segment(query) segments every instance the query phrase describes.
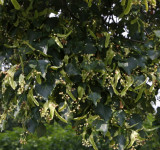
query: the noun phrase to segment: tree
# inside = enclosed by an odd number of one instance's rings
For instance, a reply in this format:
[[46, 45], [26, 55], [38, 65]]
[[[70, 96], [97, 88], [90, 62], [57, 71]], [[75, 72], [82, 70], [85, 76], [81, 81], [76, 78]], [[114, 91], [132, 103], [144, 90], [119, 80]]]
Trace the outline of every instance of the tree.
[[[150, 102], [154, 101], [160, 84], [159, 47], [160, 29], [159, 31], [160, 4], [158, 0], [107, 0], [46, 0], [30, 0], [26, 1], [20, 0], [0, 0], [0, 59], [1, 66], [0, 81], [0, 107], [1, 113], [0, 122], [2, 131], [10, 118], [14, 119], [30, 132], [41, 131], [45, 128], [45, 123], [51, 124], [55, 121], [63, 125], [71, 122], [73, 127], [77, 133], [83, 135], [83, 144], [87, 146], [92, 145], [95, 150], [98, 149], [96, 145], [97, 141], [103, 139], [106, 144], [111, 148], [128, 149], [144, 142], [152, 134], [148, 131], [154, 131], [158, 135], [160, 131], [159, 108], [157, 114], [153, 116], [153, 109]], [[55, 17], [48, 17], [53, 13]], [[147, 84], [149, 80], [151, 84]]]

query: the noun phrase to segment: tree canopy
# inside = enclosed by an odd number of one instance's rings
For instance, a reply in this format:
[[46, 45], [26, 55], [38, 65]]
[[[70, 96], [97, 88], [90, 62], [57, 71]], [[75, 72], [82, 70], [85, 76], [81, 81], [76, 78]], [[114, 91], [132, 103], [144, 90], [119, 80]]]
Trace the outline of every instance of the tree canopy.
[[154, 112], [152, 105], [159, 88], [160, 80], [160, 67], [159, 63], [160, 53], [159, 47], [160, 41], [160, 0], [150, 0], [55, 0], [0, 0], [0, 62], [1, 66], [0, 79], [0, 127], [3, 131], [5, 127], [9, 126], [10, 120], [15, 120], [30, 132], [40, 132], [45, 131], [45, 123], [51, 124], [55, 121], [62, 125], [70, 123], [77, 133], [83, 136], [83, 145], [90, 146], [97, 150], [96, 143], [101, 140], [111, 148], [122, 150], [137, 146], [143, 143], [152, 135], [150, 131], [155, 131], [158, 136], [160, 132], [160, 110], [157, 108], [157, 114], [153, 116]]

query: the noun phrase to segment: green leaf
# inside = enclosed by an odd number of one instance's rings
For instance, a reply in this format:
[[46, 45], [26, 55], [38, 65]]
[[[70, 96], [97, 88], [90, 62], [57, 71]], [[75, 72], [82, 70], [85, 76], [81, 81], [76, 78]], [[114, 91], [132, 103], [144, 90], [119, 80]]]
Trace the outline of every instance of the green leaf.
[[120, 78], [121, 78], [121, 74], [119, 69], [118, 67], [115, 71], [115, 78], [114, 82], [115, 80], [114, 86], [116, 87]]
[[34, 133], [35, 131], [37, 126], [37, 122], [35, 120], [31, 119], [27, 122], [27, 129], [30, 133]]
[[88, 0], [88, 6], [91, 7], [92, 5], [92, 1], [94, 0]]
[[81, 98], [82, 98], [85, 93], [85, 91], [83, 87], [82, 86], [78, 86], [78, 90], [77, 88], [78, 93], [78, 97]]
[[93, 134], [93, 133], [89, 136], [89, 140], [92, 145], [94, 149], [94, 150], [98, 150], [98, 149], [94, 141]]
[[[67, 106], [67, 102], [66, 101], [59, 104], [58, 112], [62, 112]], [[60, 104], [61, 104], [61, 105], [60, 106]]]
[[12, 3], [16, 10], [20, 10], [21, 7], [17, 0], [11, 0]]
[[41, 137], [45, 135], [46, 133], [46, 126], [41, 123], [37, 126], [39, 127], [36, 129], [37, 135], [39, 137]]
[[106, 65], [111, 65], [113, 57], [115, 56], [115, 53], [112, 49], [112, 44], [109, 49], [106, 53], [106, 57], [105, 62]]
[[137, 59], [133, 57], [129, 58], [128, 58], [126, 62], [122, 63], [123, 62], [118, 62], [118, 66], [123, 68], [129, 76], [134, 68], [135, 69], [137, 66]]
[[97, 106], [97, 102], [101, 99], [101, 95], [100, 94], [96, 92], [93, 92], [89, 94], [88, 99], [91, 100], [93, 101], [91, 102], [93, 102], [95, 106]]
[[56, 110], [55, 109], [55, 114], [62, 122], [67, 123], [67, 122], [64, 118], [60, 116]]
[[87, 54], [95, 54], [97, 50], [95, 47], [93, 43], [87, 43], [85, 46], [85, 48], [84, 53]]
[[39, 105], [38, 101], [34, 98], [33, 93], [33, 89], [31, 88], [28, 93], [27, 96], [27, 98], [29, 101], [33, 101], [38, 107]]
[[105, 48], [107, 48], [109, 44], [110, 38], [110, 34], [106, 32], [104, 32], [104, 34], [106, 37], [105, 44]]
[[91, 29], [88, 29], [89, 32], [92, 37], [96, 40], [98, 38], [96, 36]]
[[138, 132], [137, 132], [133, 130], [132, 131], [132, 132], [130, 136], [130, 142], [128, 146], [127, 145], [128, 150], [134, 143], [137, 139], [138, 135], [139, 136]]
[[47, 69], [50, 64], [51, 63], [47, 60], [38, 60], [37, 63], [37, 70], [41, 72], [43, 78], [45, 78], [46, 77]]
[[160, 55], [160, 51], [154, 50], [149, 50], [148, 52], [147, 50], [148, 57], [152, 60], [153, 60], [157, 59]]
[[133, 90], [137, 90], [140, 89], [146, 84], [147, 78], [146, 79], [144, 75], [139, 75], [141, 76], [137, 76], [134, 78], [135, 82], [134, 81], [135, 89]]
[[122, 6], [125, 6], [126, 0], [122, 0], [121, 3]]
[[126, 76], [126, 83], [124, 88], [121, 93], [121, 96], [125, 96], [127, 91], [129, 88], [130, 87], [131, 87], [134, 82], [134, 78], [131, 76]]
[[48, 102], [48, 107], [50, 111], [50, 119], [52, 120], [53, 119], [56, 106], [53, 102], [49, 101]]
[[160, 30], [154, 30], [155, 35], [159, 38], [160, 38]]
[[135, 103], [139, 101], [141, 99], [143, 92], [145, 89], [146, 88], [141, 88], [138, 93], [136, 100], [135, 98]]
[[22, 94], [24, 90], [25, 82], [25, 78], [24, 74], [20, 74], [19, 79], [19, 86], [20, 86], [17, 92], [18, 94]]
[[65, 69], [68, 75], [79, 75], [80, 74], [80, 70], [78, 68], [75, 64], [69, 63], [66, 67]]
[[155, 77], [154, 72], [153, 72], [151, 73], [150, 73], [152, 77], [152, 84], [149, 90], [149, 92], [152, 92], [154, 89], [155, 84], [156, 80], [156, 75]]
[[93, 123], [94, 126], [96, 126], [96, 131], [98, 131], [102, 132], [104, 136], [105, 136], [108, 130], [108, 123], [104, 122], [106, 121], [100, 120], [95, 120]]
[[65, 102], [61, 102], [59, 105], [59, 109], [58, 110], [60, 113], [61, 117], [65, 119], [67, 122], [73, 120], [73, 112], [72, 114], [71, 110], [68, 105], [66, 101]]
[[124, 111], [123, 110], [119, 110], [121, 111], [118, 111], [118, 115], [117, 116], [118, 120], [118, 124], [121, 126], [123, 126], [123, 124], [125, 120], [126, 115]]
[[141, 129], [142, 127], [142, 119], [140, 115], [138, 114], [132, 114], [131, 118], [129, 119], [131, 120], [128, 120], [130, 126], [133, 126], [133, 129], [138, 130], [136, 129]]
[[8, 75], [9, 73], [9, 76], [14, 77], [14, 75], [16, 71], [17, 65], [15, 65], [11, 67], [7, 72]]
[[79, 117], [74, 118], [73, 120], [78, 121], [78, 120], [82, 120], [86, 118], [87, 118], [87, 113], [86, 115]]
[[54, 70], [57, 70], [63, 66], [63, 62], [60, 66], [51, 66], [50, 68]]
[[57, 44], [60, 48], [63, 48], [63, 46], [60, 41], [58, 37], [55, 37], [54, 39]]
[[36, 80], [38, 84], [41, 84], [42, 83], [40, 74], [36, 74]]
[[121, 74], [119, 69], [118, 67], [115, 71], [115, 77], [111, 79], [111, 83], [113, 90], [117, 96], [118, 94], [119, 96], [119, 93], [116, 88], [119, 80], [121, 78]]
[[0, 5], [3, 5], [4, 4], [4, 0], [0, 0]]
[[95, 109], [96, 114], [98, 114], [103, 120], [104, 118], [105, 123], [106, 122], [110, 119], [112, 112], [111, 108], [107, 106], [103, 105], [105, 104], [99, 103], [98, 103], [97, 107]]
[[46, 100], [48, 99], [48, 98], [51, 94], [56, 85], [55, 85], [54, 81], [51, 80], [50, 82], [48, 81], [44, 82], [40, 85], [41, 84], [37, 84], [35, 87], [35, 91], [40, 95]]
[[72, 93], [69, 89], [66, 89], [66, 93], [75, 101], [76, 101], [76, 99]]
[[125, 144], [125, 140], [126, 142], [124, 135], [120, 135], [119, 134], [118, 139], [119, 150], [124, 150]]
[[130, 12], [132, 5], [132, 0], [128, 0], [127, 6], [124, 11], [125, 16], [126, 15]]
[[70, 31], [66, 34], [59, 34], [58, 32], [57, 36], [61, 38], [66, 38], [73, 32], [71, 31]]
[[13, 89], [15, 90], [17, 86], [17, 84], [14, 80], [13, 77], [8, 77], [8, 82]]

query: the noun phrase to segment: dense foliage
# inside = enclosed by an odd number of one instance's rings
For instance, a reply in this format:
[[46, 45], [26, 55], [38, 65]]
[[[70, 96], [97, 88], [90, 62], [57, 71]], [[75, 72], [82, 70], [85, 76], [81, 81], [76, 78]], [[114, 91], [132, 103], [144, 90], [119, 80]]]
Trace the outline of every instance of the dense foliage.
[[85, 150], [89, 149], [83, 146], [82, 145], [80, 136], [76, 136], [75, 132], [72, 130], [71, 126], [66, 126], [68, 127], [63, 128], [56, 124], [53, 125], [46, 125], [47, 127], [47, 131], [46, 135], [39, 138], [38, 138], [36, 134], [32, 135], [34, 134], [27, 135], [26, 139], [24, 139], [24, 136], [26, 136], [24, 133], [23, 129], [17, 127], [10, 131], [6, 131], [6, 132], [0, 134], [0, 150], [9, 150], [7, 149], [14, 150], [57, 150], [73, 150], [77, 149], [81, 150]]
[[[155, 0], [60, 0], [0, 0], [0, 62], [1, 66], [0, 79], [0, 124], [1, 130], [9, 126], [10, 120], [14, 119], [27, 130], [32, 133], [36, 131], [37, 133], [42, 135], [45, 130], [45, 123], [51, 124], [55, 121], [63, 125], [71, 122], [73, 127], [78, 135], [81, 134], [83, 138], [82, 143], [86, 146], [92, 146], [96, 150], [98, 149], [96, 143], [101, 140], [111, 148], [123, 150], [133, 148], [142, 144], [153, 135], [151, 131], [155, 130], [157, 140], [159, 140], [160, 131], [159, 127], [160, 123], [159, 117], [160, 111], [158, 110], [156, 115], [153, 115], [154, 112], [150, 102], [155, 100], [155, 96], [159, 88], [160, 76], [159, 55], [160, 57], [159, 44], [160, 32], [159, 28], [160, 22], [160, 2]], [[51, 13], [58, 14], [51, 17]], [[152, 83], [147, 85], [146, 81]]]
[[[36, 133], [34, 134], [29, 134], [25, 139], [26, 134], [24, 134], [24, 130], [22, 128], [16, 127], [11, 130], [7, 130], [4, 132], [0, 134], [0, 150], [9, 150], [7, 149], [14, 150], [63, 150], [89, 150], [93, 150], [93, 148], [84, 147], [81, 142], [82, 138], [81, 136], [76, 135], [74, 130], [72, 129], [70, 125], [68, 125], [64, 128], [65, 127], [62, 127], [56, 123], [57, 124], [51, 125], [46, 125], [47, 132], [46, 132], [45, 136], [39, 137], [38, 137]], [[156, 150], [160, 147], [160, 143], [157, 141], [156, 136], [153, 136], [150, 140], [145, 142], [146, 143], [137, 147], [136, 146], [136, 150], [145, 150], [147, 149], [152, 150]], [[102, 150], [112, 150], [112, 148], [109, 148], [105, 142], [100, 141], [96, 143], [98, 147]]]

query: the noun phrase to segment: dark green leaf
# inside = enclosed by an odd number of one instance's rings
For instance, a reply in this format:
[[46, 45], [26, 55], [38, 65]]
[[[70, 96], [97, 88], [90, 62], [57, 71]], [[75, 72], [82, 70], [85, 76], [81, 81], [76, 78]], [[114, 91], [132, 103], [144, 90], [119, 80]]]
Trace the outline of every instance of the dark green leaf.
[[126, 62], [122, 63], [120, 62], [119, 61], [118, 66], [123, 68], [129, 76], [134, 68], [135, 69], [137, 66], [137, 59], [133, 57], [129, 58]]
[[126, 114], [125, 113], [123, 110], [119, 110], [121, 111], [118, 111], [118, 115], [117, 116], [118, 120], [118, 124], [121, 126], [123, 126], [123, 122], [124, 124]]
[[50, 63], [48, 60], [38, 60], [37, 64], [38, 62], [37, 70], [41, 72], [42, 73], [42, 77], [45, 78], [46, 77], [47, 69]]
[[47, 81], [49, 82], [45, 82], [40, 85], [38, 84], [36, 85], [35, 90], [37, 93], [38, 94], [44, 98], [46, 101], [48, 98], [48, 96], [50, 96], [52, 92], [55, 87], [55, 83], [51, 82]]
[[30, 119], [27, 124], [27, 129], [30, 133], [34, 133], [35, 131], [37, 126], [37, 122], [35, 120], [31, 119]]
[[160, 55], [160, 51], [150, 50], [147, 52], [149, 58], [152, 60], [157, 59]]
[[97, 106], [97, 102], [101, 99], [101, 95], [100, 94], [96, 92], [93, 92], [89, 94], [88, 99], [92, 100], [92, 102], [93, 102], [95, 106]]
[[159, 38], [160, 38], [160, 30], [154, 30], [155, 35]]
[[112, 112], [111, 108], [102, 104], [103, 103], [98, 103], [97, 108], [96, 106], [95, 111], [103, 120], [104, 118], [105, 123], [106, 122], [110, 119]]
[[89, 54], [95, 54], [96, 53], [96, 49], [92, 43], [87, 43], [85, 47], [84, 53]]
[[37, 130], [36, 130], [38, 138], [39, 137], [41, 137], [45, 135], [46, 133], [46, 128], [44, 124], [43, 126], [42, 122], [40, 125], [39, 123]]
[[125, 144], [125, 140], [126, 142], [124, 135], [120, 135], [119, 134], [118, 139], [119, 150], [124, 150]]
[[101, 120], [95, 120], [93, 123], [94, 126], [96, 126], [96, 130], [102, 132], [104, 136], [105, 136], [108, 130], [108, 125], [105, 121]]
[[138, 129], [142, 128], [142, 120], [140, 116], [141, 115], [135, 114], [134, 114], [130, 117], [132, 118], [128, 121], [130, 126], [136, 125], [132, 128], [134, 129]]
[[80, 69], [79, 71], [78, 67], [71, 63], [70, 63], [65, 67], [67, 68], [65, 68], [68, 75], [79, 75], [80, 73]]

